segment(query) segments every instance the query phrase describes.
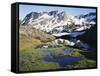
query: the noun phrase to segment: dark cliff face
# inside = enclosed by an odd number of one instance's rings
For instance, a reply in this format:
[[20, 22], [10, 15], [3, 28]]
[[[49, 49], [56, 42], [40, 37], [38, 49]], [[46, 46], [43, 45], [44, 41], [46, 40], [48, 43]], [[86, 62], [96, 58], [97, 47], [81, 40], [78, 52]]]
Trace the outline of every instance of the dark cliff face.
[[27, 25], [32, 17], [32, 20], [37, 19], [41, 14], [36, 12], [32, 12], [28, 14], [27, 14], [23, 20], [22, 22], [25, 22], [21, 24], [26, 25]]
[[51, 11], [48, 13], [51, 17], [53, 14], [53, 16], [57, 15], [58, 11], [56, 9], [55, 11]]
[[80, 39], [95, 46], [97, 46], [97, 25], [95, 25], [90, 28], [91, 29], [86, 30], [85, 34], [84, 34], [80, 36], [78, 36], [78, 39]]
[[79, 16], [75, 16], [80, 19], [83, 18], [87, 20], [85, 21], [92, 22], [90, 21], [95, 21], [96, 23], [96, 13], [94, 12], [90, 12], [90, 13], [83, 15], [83, 14]]

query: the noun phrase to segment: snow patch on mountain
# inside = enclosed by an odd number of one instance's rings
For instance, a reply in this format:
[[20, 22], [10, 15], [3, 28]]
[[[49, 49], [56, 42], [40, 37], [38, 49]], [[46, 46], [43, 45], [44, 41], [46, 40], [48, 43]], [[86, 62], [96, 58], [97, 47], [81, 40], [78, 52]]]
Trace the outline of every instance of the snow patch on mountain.
[[39, 30], [43, 30], [44, 31], [52, 34], [61, 33], [64, 31], [66, 32], [81, 31], [88, 29], [90, 29], [92, 25], [95, 25], [96, 23], [96, 15], [95, 13], [91, 13], [83, 15], [75, 16], [65, 13], [67, 12], [62, 11], [60, 12], [56, 10], [57, 11], [43, 12], [39, 12], [41, 13], [36, 12], [32, 12], [26, 15], [27, 16], [23, 19], [22, 24], [23, 25], [28, 26], [26, 25], [31, 25], [35, 28]]
[[76, 37], [80, 35], [82, 35], [86, 32], [84, 31], [80, 32], [68, 32], [70, 33], [66, 32], [56, 34], [52, 34], [53, 36], [60, 37], [64, 35], [69, 35], [71, 37]]

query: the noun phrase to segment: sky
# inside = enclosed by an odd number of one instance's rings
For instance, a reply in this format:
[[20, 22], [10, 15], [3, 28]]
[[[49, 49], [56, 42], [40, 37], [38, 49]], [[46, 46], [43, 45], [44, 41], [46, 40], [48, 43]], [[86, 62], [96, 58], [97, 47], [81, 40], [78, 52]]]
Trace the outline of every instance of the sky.
[[60, 11], [64, 11], [68, 14], [70, 14], [76, 16], [82, 14], [86, 14], [90, 12], [96, 12], [96, 9], [90, 8], [79, 8], [71, 7], [67, 7], [53, 6], [41, 6], [37, 5], [39, 6], [35, 5], [24, 5], [20, 4], [19, 7], [19, 19], [22, 20], [23, 20], [25, 16], [31, 12], [48, 12], [58, 10], [60, 13]]

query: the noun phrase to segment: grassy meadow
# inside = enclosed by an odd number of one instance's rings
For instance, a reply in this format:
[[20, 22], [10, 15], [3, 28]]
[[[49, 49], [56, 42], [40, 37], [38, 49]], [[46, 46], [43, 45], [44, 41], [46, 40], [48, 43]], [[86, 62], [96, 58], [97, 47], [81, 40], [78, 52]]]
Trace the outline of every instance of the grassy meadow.
[[[52, 54], [51, 52], [52, 57], [57, 58], [67, 56], [65, 57], [71, 56], [76, 57], [80, 57], [84, 59], [85, 60], [81, 60], [79, 61], [74, 65], [70, 65], [69, 64], [70, 68], [68, 68], [67, 64], [65, 68], [66, 69], [72, 69], [83, 68], [87, 68], [96, 67], [96, 61], [91, 58], [96, 55], [93, 52], [92, 56], [87, 53], [88, 52], [74, 47], [72, 47], [65, 45], [62, 44], [58, 46], [59, 45], [48, 45], [52, 48], [42, 48], [41, 46], [48, 42], [55, 40], [56, 38], [50, 35], [49, 35], [42, 31], [37, 30], [33, 28], [25, 27], [20, 26], [19, 44], [19, 70], [22, 71], [32, 71], [47, 70], [52, 70], [61, 69], [60, 64], [56, 62], [52, 62], [42, 61], [41, 59], [47, 56], [47, 54], [43, 53], [41, 53], [41, 50], [48, 51], [48, 50], [52, 50]], [[60, 50], [66, 49], [69, 48], [73, 50], [72, 53], [68, 54], [65, 53]], [[27, 28], [26, 30], [24, 29]], [[28, 30], [30, 31], [27, 31]]]

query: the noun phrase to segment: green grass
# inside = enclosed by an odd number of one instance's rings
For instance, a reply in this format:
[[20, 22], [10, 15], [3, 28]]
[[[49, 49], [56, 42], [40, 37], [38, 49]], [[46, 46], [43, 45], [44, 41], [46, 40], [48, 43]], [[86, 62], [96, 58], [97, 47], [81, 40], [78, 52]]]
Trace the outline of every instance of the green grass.
[[63, 53], [65, 52], [58, 51], [54, 51], [51, 53], [54, 58], [57, 58], [66, 56], [68, 54]]
[[74, 50], [77, 51], [85, 51], [83, 50], [82, 50], [73, 46], [65, 45], [63, 46], [66, 47], [73, 49], [74, 52]]
[[[48, 45], [52, 47], [50, 48], [40, 48], [37, 50], [48, 50], [46, 51], [51, 50], [53, 51], [52, 54], [54, 57], [58, 57], [69, 56], [81, 57], [84, 58], [84, 54], [83, 56], [80, 52], [83, 52], [85, 50], [82, 50], [75, 48], [67, 46], [60, 44], [61, 45], [56, 45], [52, 44], [54, 45]], [[67, 54], [61, 51], [61, 50], [68, 49], [66, 48], [73, 50], [73, 52], [69, 54]], [[54, 49], [54, 47], [55, 47], [55, 48]]]
[[21, 66], [20, 67], [20, 71], [35, 71], [44, 70], [48, 70], [59, 69], [60, 68], [58, 63], [52, 62], [39, 61], [32, 63], [27, 61]]
[[91, 68], [96, 67], [96, 61], [87, 59], [83, 60], [82, 60], [78, 62], [78, 63], [73, 66], [73, 68]]
[[30, 71], [43, 70], [56, 69], [60, 68], [59, 67], [59, 64], [54, 62], [49, 62], [41, 61], [41, 58], [45, 57], [46, 55], [39, 52], [39, 50], [32, 48], [31, 49], [25, 50], [20, 51], [19, 58], [20, 58], [19, 61], [19, 68], [20, 66], [19, 70], [22, 71]]
[[25, 35], [20, 35], [19, 38], [20, 36], [19, 40], [19, 44], [20, 50], [23, 50], [34, 47], [34, 48], [39, 45], [41, 44], [40, 40], [29, 37], [28, 37]]
[[75, 51], [71, 53], [70, 56], [81, 57], [81, 58], [85, 58], [85, 56], [80, 53], [81, 52]]
[[[41, 61], [41, 58], [43, 58], [47, 56], [45, 53], [41, 53], [39, 52], [43, 50], [46, 51], [50, 50], [54, 51], [51, 53], [54, 58], [57, 58], [65, 56], [71, 56], [84, 58], [85, 59], [80, 61], [76, 64], [74, 65], [70, 65], [66, 67], [73, 68], [73, 69], [76, 68], [89, 68], [96, 67], [96, 62], [94, 60], [90, 60], [85, 57], [85, 55], [81, 54], [80, 51], [77, 51], [74, 50], [71, 54], [66, 54], [62, 52], [61, 51], [61, 50], [69, 48], [70, 47], [66, 47], [54, 48], [46, 48], [36, 49], [33, 47], [31, 48], [24, 49], [20, 51], [20, 62], [19, 67], [20, 65], [20, 71], [29, 71], [44, 70], [49, 70], [56, 69], [60, 69], [60, 65], [57, 63], [53, 62], [49, 62]], [[85, 52], [83, 51], [81, 51], [81, 52]]]

